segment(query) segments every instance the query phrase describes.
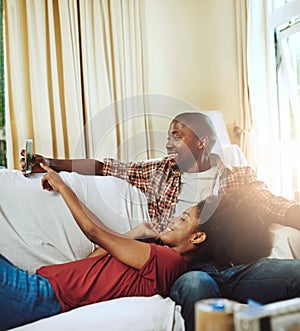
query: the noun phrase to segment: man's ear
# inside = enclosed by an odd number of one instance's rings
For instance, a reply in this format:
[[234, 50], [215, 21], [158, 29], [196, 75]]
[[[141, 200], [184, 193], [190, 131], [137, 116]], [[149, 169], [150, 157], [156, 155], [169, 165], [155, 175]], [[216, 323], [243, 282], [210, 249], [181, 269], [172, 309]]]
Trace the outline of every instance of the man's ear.
[[207, 236], [205, 232], [196, 232], [196, 234], [195, 232], [191, 238], [191, 243], [195, 244], [196, 245], [201, 243], [205, 241]]
[[198, 147], [199, 149], [204, 148], [206, 148], [207, 145], [209, 140], [207, 136], [202, 136], [204, 137], [199, 138], [199, 143]]

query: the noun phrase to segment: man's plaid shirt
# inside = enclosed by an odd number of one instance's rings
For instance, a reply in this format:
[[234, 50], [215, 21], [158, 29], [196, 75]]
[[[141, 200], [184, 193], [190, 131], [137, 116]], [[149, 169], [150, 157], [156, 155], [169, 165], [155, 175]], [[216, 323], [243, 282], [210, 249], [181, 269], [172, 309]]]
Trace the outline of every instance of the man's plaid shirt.
[[[127, 181], [141, 190], [146, 196], [148, 203], [148, 209], [150, 218], [156, 225], [157, 231], [162, 231], [165, 226], [165, 218], [173, 215], [175, 211], [175, 207], [180, 187], [180, 181], [181, 175], [172, 156], [168, 156], [161, 159], [149, 160], [135, 163], [131, 162], [124, 163], [114, 159], [104, 159], [103, 174], [117, 177]], [[248, 191], [251, 193], [263, 203], [265, 211], [271, 219], [283, 224], [286, 210], [296, 202], [282, 197], [276, 196], [269, 191], [264, 182], [258, 180], [256, 174], [249, 166], [237, 167], [226, 167], [219, 157], [215, 155], [214, 157], [218, 170], [214, 182], [212, 194], [225, 191], [230, 188], [239, 188], [247, 186]]]

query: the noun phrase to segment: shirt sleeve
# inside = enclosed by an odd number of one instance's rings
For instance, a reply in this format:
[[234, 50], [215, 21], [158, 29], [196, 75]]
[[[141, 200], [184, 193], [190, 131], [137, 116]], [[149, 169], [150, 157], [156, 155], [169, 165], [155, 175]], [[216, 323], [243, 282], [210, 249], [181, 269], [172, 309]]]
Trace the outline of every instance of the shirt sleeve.
[[152, 249], [156, 255], [157, 281], [157, 285], [161, 292], [165, 296], [169, 295], [170, 290], [172, 286], [178, 277], [187, 271], [187, 266], [185, 262], [179, 254], [171, 248], [165, 246], [161, 246], [152, 244]]
[[104, 165], [103, 170], [103, 175], [108, 176], [113, 176], [124, 180], [140, 189], [143, 192], [147, 191], [149, 186], [151, 182], [151, 179], [157, 167], [157, 163], [161, 161], [154, 161], [148, 160], [150, 161], [136, 162], [122, 162], [114, 159], [106, 158], [103, 161]]
[[284, 224], [284, 221], [286, 210], [296, 203], [295, 201], [285, 198], [281, 196], [276, 196], [270, 191], [265, 183], [257, 179], [257, 176], [254, 170], [250, 167], [237, 167], [233, 169], [232, 174], [233, 178], [232, 180], [233, 186], [239, 187], [240, 186], [246, 186], [250, 194], [254, 196], [262, 202], [264, 210], [270, 218], [270, 221], [275, 222], [275, 221]]

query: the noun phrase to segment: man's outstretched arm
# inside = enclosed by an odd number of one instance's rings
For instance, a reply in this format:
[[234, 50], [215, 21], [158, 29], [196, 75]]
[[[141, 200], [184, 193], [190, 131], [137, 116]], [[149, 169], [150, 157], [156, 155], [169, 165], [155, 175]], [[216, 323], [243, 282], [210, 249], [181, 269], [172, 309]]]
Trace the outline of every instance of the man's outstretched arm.
[[[40, 165], [40, 163], [46, 164], [54, 170], [58, 172], [63, 171], [71, 172], [75, 172], [86, 175], [103, 175], [103, 162], [97, 160], [89, 159], [56, 159], [48, 158], [38, 154], [33, 154], [33, 157], [30, 163], [32, 167], [32, 172], [37, 173], [46, 172]], [[20, 164], [20, 168], [24, 173], [25, 167], [25, 159], [21, 157]], [[22, 150], [20, 155], [24, 156], [25, 151]]]

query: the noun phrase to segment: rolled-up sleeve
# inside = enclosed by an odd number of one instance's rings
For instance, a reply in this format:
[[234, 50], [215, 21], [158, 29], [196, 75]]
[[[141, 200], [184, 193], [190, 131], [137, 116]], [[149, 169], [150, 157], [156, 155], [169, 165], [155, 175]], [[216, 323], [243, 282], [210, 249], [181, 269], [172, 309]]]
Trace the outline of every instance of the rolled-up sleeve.
[[285, 215], [288, 208], [289, 208], [297, 203], [284, 197], [275, 195], [269, 190], [266, 184], [258, 179], [256, 173], [252, 168], [247, 166], [248, 167], [235, 167], [227, 174], [225, 182], [223, 184], [223, 189], [225, 190], [231, 187], [246, 187], [248, 192], [262, 203], [264, 211], [265, 211], [271, 220], [284, 224]]

